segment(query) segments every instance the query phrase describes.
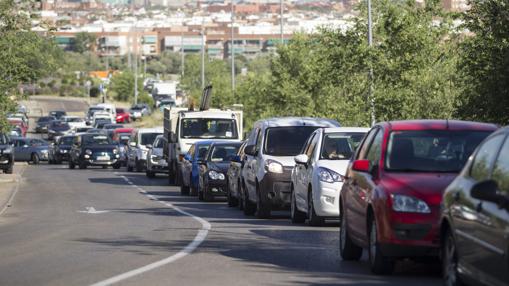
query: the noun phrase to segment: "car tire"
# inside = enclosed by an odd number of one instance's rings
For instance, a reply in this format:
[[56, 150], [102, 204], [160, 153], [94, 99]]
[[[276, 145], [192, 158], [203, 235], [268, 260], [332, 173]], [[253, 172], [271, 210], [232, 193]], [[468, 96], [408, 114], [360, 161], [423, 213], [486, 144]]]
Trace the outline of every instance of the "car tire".
[[266, 219], [270, 218], [271, 214], [270, 204], [263, 202], [261, 192], [257, 183], [257, 194], [256, 213], [256, 217], [260, 219]]
[[6, 169], [4, 169], [4, 173], [7, 174], [13, 174], [13, 164], [12, 164]]
[[[348, 261], [358, 261], [361, 257], [363, 252], [363, 248], [358, 246], [351, 240], [350, 235], [348, 231], [346, 218], [344, 214], [340, 214], [340, 225], [341, 223], [340, 229], [339, 242], [340, 254], [343, 260]], [[343, 210], [341, 207], [341, 213]]]
[[314, 207], [314, 203], [312, 191], [309, 192], [308, 201], [308, 224], [311, 226], [322, 226], [324, 223], [324, 218], [317, 215]]
[[40, 159], [38, 154], [36, 153], [32, 153], [31, 156], [31, 160], [29, 160], [33, 163], [31, 164], [38, 165], [40, 163]]
[[255, 214], [256, 210], [256, 204], [252, 203], [249, 199], [249, 196], [247, 191], [246, 190], [245, 185], [243, 188], [243, 211], [244, 215], [249, 216], [251, 216]]
[[75, 165], [73, 161], [70, 159], [69, 160], [69, 165], [68, 163], [69, 169], [75, 169]]
[[371, 270], [374, 274], [381, 275], [386, 275], [391, 274], [394, 270], [394, 261], [388, 257], [383, 255], [381, 252], [380, 245], [378, 241], [378, 233], [376, 224], [376, 220], [372, 216], [369, 226], [369, 230], [368, 237], [369, 241], [368, 246], [368, 254]]
[[456, 243], [452, 233], [448, 228], [443, 235], [442, 248], [442, 271], [443, 279], [445, 286], [460, 286], [464, 285], [460, 279], [458, 273], [458, 261]]
[[147, 170], [146, 171], [146, 177], [150, 178], [154, 178], [155, 176], [155, 172], [154, 172]]
[[136, 172], [142, 172], [143, 170], [143, 166], [142, 166], [140, 161], [136, 158], [135, 160], [135, 164]]
[[291, 196], [291, 222], [295, 224], [299, 224], [304, 223], [306, 218], [306, 214], [298, 209], [296, 203], [295, 193], [292, 189]]

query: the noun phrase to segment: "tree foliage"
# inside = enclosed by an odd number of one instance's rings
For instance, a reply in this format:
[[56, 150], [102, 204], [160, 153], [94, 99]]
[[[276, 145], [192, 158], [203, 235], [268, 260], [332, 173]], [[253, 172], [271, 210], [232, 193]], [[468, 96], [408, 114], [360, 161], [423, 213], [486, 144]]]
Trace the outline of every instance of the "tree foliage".
[[[135, 93], [134, 92], [134, 83], [135, 77], [133, 73], [129, 71], [123, 71], [125, 72], [118, 73], [113, 76], [111, 80], [109, 91], [112, 93], [114, 98], [119, 101], [123, 101], [134, 102]], [[143, 89], [143, 80], [139, 77], [137, 86], [138, 88], [138, 93], [139, 97], [146, 92]]]
[[85, 32], [80, 32], [75, 35], [74, 45], [73, 46], [73, 50], [78, 53], [82, 54], [87, 51], [91, 51], [89, 50], [95, 45], [96, 39], [95, 35]]
[[464, 14], [465, 26], [473, 35], [466, 38], [460, 46], [460, 59], [458, 67], [458, 84], [461, 88], [461, 94], [457, 114], [469, 119], [487, 121], [503, 124], [509, 124], [509, 32], [507, 28], [509, 24], [509, 0], [471, 0], [471, 10]]

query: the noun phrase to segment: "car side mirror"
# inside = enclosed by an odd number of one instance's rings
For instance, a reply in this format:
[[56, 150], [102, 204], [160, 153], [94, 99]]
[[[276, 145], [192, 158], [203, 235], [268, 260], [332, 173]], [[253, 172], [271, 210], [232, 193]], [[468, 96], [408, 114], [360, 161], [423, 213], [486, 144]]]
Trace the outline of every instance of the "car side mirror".
[[307, 165], [308, 161], [309, 161], [309, 157], [305, 154], [301, 154], [294, 157], [294, 159], [295, 163], [303, 165]]
[[136, 142], [129, 142], [129, 146], [134, 147], [136, 147], [137, 146]]
[[369, 166], [370, 164], [369, 160], [356, 160], [353, 162], [352, 169], [352, 170], [360, 172], [363, 172], [368, 173], [370, 170]]
[[244, 150], [245, 154], [253, 156], [256, 156], [257, 154], [256, 150], [256, 146], [254, 145], [247, 145]]
[[498, 184], [493, 180], [484, 180], [486, 181], [481, 181], [473, 185], [473, 186], [470, 192], [471, 197], [481, 200], [496, 203], [498, 204], [507, 203], [506, 200], [507, 200], [505, 196], [499, 193], [498, 189]]

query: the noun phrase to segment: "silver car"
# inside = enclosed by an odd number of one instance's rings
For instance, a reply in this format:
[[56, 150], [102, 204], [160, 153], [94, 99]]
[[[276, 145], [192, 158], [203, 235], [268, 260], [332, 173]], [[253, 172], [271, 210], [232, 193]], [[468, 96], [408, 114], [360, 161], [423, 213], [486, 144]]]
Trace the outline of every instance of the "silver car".
[[146, 175], [149, 179], [155, 177], [156, 173], [163, 173], [168, 174], [168, 165], [166, 160], [163, 155], [163, 151], [166, 145], [166, 141], [163, 135], [158, 135], [155, 140], [153, 144], [147, 146], [148, 149], [146, 163]]

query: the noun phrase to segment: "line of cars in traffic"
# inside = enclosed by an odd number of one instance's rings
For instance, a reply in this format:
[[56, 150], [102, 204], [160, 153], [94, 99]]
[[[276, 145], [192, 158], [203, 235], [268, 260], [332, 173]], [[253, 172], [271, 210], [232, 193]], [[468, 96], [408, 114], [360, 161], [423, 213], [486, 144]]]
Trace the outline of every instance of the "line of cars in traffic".
[[452, 120], [420, 120], [381, 122], [370, 128], [340, 127], [336, 121], [313, 118], [274, 118], [257, 121], [245, 141], [235, 140], [200, 140], [193, 143], [181, 161], [180, 178], [176, 180], [182, 195], [197, 195], [199, 200], [210, 201], [219, 196], [224, 197], [230, 207], [237, 207], [247, 215], [254, 215], [259, 218], [270, 218], [272, 211], [289, 209], [291, 222], [298, 223], [308, 222], [312, 226], [322, 225], [326, 219], [340, 219], [338, 250], [343, 260], [359, 260], [366, 249], [372, 273], [383, 275], [392, 273], [398, 260], [407, 259], [441, 261], [445, 285], [480, 285], [509, 285], [509, 174], [509, 129], [490, 124]]

